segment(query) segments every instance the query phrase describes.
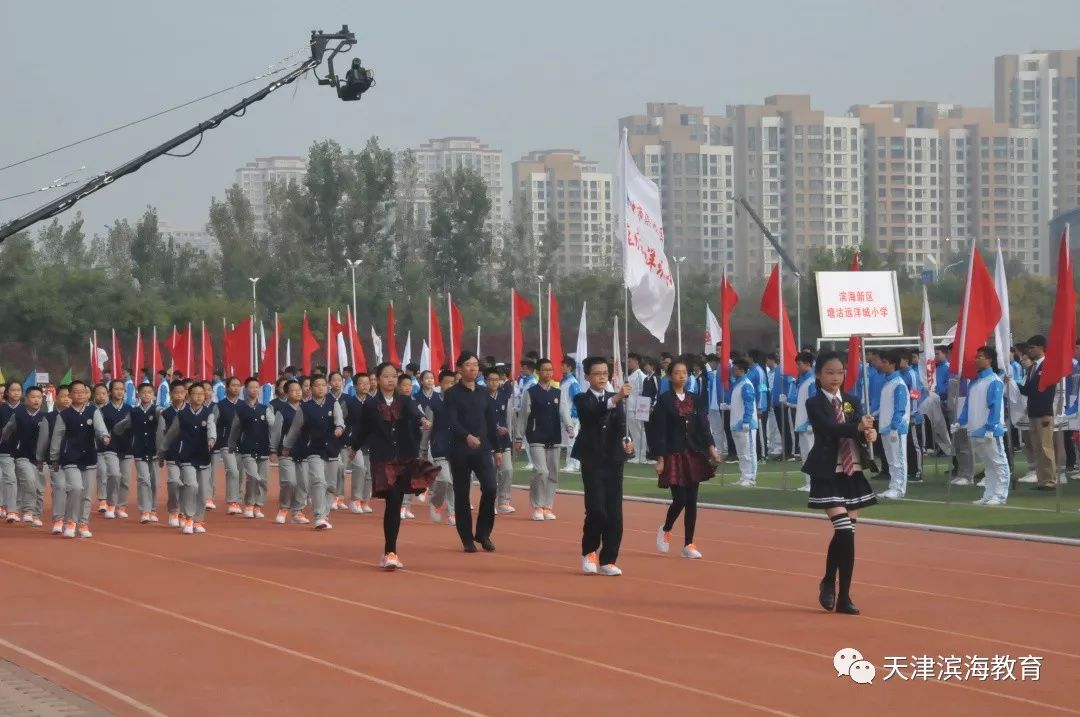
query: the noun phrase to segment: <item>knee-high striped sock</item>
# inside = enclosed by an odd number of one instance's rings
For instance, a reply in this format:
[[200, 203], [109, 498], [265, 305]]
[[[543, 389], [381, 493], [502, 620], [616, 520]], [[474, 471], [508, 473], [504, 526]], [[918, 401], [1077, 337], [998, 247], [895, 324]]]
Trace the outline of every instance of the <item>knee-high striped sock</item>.
[[828, 548], [825, 574], [824, 579], [828, 582], [835, 582], [840, 565], [841, 543], [846, 542], [845, 535], [853, 535], [853, 529], [852, 521], [848, 513], [844, 512], [830, 517], [834, 532]]

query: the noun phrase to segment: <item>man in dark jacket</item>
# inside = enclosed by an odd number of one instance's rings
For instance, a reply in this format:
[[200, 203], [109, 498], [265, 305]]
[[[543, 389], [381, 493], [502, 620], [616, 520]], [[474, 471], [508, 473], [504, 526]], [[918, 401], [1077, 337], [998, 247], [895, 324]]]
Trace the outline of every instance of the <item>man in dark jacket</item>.
[[1035, 458], [1035, 466], [1038, 482], [1034, 489], [1052, 491], [1056, 489], [1057, 473], [1055, 462], [1054, 429], [1056, 384], [1040, 391], [1039, 386], [1044, 366], [1046, 338], [1039, 334], [1028, 339], [1028, 351], [1033, 364], [1020, 391], [1027, 399], [1027, 410], [1030, 421], [1030, 430]]

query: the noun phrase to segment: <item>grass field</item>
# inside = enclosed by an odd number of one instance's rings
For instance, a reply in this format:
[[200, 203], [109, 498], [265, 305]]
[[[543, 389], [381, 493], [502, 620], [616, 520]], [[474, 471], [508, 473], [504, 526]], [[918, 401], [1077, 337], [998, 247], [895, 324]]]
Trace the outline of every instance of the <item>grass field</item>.
[[[949, 459], [927, 457], [924, 465], [924, 482], [909, 484], [906, 499], [898, 501], [885, 501], [864, 511], [862, 516], [915, 523], [1045, 535], [1080, 539], [1080, 481], [1071, 481], [1061, 487], [1060, 511], [1055, 493], [1032, 491], [1029, 484], [1018, 484], [1010, 493], [1007, 505], [998, 507], [975, 506], [971, 503], [982, 496], [983, 488], [948, 486]], [[794, 490], [803, 480], [798, 463], [770, 462], [759, 464], [758, 488], [743, 488], [732, 485], [738, 480], [737, 465], [726, 464], [711, 481], [701, 485], [699, 502], [816, 513], [806, 505], [806, 493]], [[624, 495], [670, 499], [669, 490], [658, 488], [653, 465], [627, 464], [625, 474]], [[560, 488], [581, 490], [580, 475], [561, 473]], [[515, 483], [526, 484], [532, 472], [524, 470], [524, 462], [515, 462]], [[1028, 469], [1021, 453], [1016, 460], [1017, 475], [1023, 475]], [[887, 482], [870, 481], [878, 492], [886, 489]], [[783, 489], [783, 472], [786, 465], [788, 490]]]

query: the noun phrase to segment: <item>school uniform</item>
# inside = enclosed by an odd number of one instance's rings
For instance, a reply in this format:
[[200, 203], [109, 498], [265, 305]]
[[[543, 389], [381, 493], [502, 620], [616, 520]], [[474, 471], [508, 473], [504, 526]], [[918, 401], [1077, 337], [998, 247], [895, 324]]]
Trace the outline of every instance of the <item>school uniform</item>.
[[[451, 432], [450, 463], [455, 493], [457, 528], [463, 546], [468, 550], [480, 542], [490, 545], [490, 537], [495, 523], [495, 500], [497, 491], [493, 453], [498, 443], [494, 406], [483, 388], [467, 388], [464, 383], [457, 383], [444, 396], [445, 408]], [[474, 531], [470, 499], [471, 476], [474, 472], [479, 482], [481, 493]], [[479, 440], [479, 446], [470, 449], [465, 438], [471, 435]]]
[[345, 427], [343, 435], [338, 441], [339, 451], [339, 460], [336, 466], [336, 470], [332, 476], [328, 474], [327, 479], [334, 496], [332, 509], [344, 508], [339, 504], [344, 502], [345, 490], [345, 473], [350, 463], [349, 448], [352, 422], [349, 413], [351, 402], [344, 390], [337, 394], [329, 390], [327, 396], [337, 402], [340, 407]]
[[231, 454], [238, 455], [245, 479], [244, 499], [245, 517], [253, 516], [258, 518], [257, 510], [262, 508], [266, 501], [269, 466], [269, 456], [271, 451], [270, 434], [275, 418], [273, 409], [258, 402], [252, 404], [245, 400], [236, 406], [233, 421], [230, 428], [228, 449]]
[[[579, 419], [574, 399], [582, 390], [577, 378], [573, 373], [568, 373], [561, 381], [559, 386], [560, 394], [560, 413], [564, 427], [562, 433], [562, 446], [566, 448], [566, 463], [563, 471], [576, 473], [580, 471], [580, 464], [572, 456], [572, 448], [576, 439], [570, 436], [571, 427], [576, 437], [579, 424]], [[641, 374], [639, 369], [635, 374]], [[640, 391], [640, 379], [638, 388]], [[635, 375], [631, 375], [632, 380]]]
[[44, 481], [42, 472], [39, 468], [46, 458], [49, 434], [46, 413], [42, 408], [32, 412], [26, 405], [20, 405], [0, 431], [0, 440], [12, 441], [15, 472], [17, 480], [17, 504], [15, 516], [21, 511], [24, 522], [32, 522], [40, 517], [43, 509]]
[[908, 479], [907, 471], [906, 438], [910, 428], [910, 404], [909, 393], [900, 371], [894, 371], [885, 375], [879, 402], [879, 431], [890, 478], [889, 489], [881, 495], [888, 497], [904, 497]]
[[157, 430], [161, 410], [152, 402], [149, 406], [138, 405], [131, 410], [128, 420], [131, 451], [136, 473], [137, 507], [140, 513], [140, 520], [144, 522], [156, 522], [157, 480], [155, 462], [157, 451]]
[[910, 429], [906, 437], [906, 465], [909, 481], [921, 481], [923, 453], [922, 440], [919, 428], [924, 425], [925, 418], [919, 407], [921, 396], [925, 388], [916, 367], [908, 366], [907, 368], [899, 370], [909, 394], [909, 403]]
[[872, 465], [862, 445], [862, 433], [858, 427], [863, 415], [857, 397], [842, 393], [830, 394], [819, 388], [816, 394], [807, 398], [805, 405], [807, 419], [814, 434], [814, 444], [804, 460], [802, 471], [811, 476], [811, 489], [807, 505], [811, 508], [824, 509], [838, 507], [855, 510], [877, 504], [877, 499], [862, 470]]
[[[217, 421], [216, 430], [219, 441], [214, 451], [214, 464], [224, 466], [226, 490], [227, 513], [232, 514], [239, 514], [242, 500], [241, 476], [236, 455], [228, 450], [230, 434], [237, 407], [242, 401], [234, 400], [224, 397], [214, 404], [217, 410]], [[212, 498], [216, 492], [216, 478], [212, 477], [211, 482], [211, 492], [208, 497]]]
[[447, 509], [447, 513], [453, 519], [455, 515], [455, 498], [449, 460], [450, 429], [445, 413], [445, 408], [441, 394], [433, 391], [429, 396], [423, 392], [416, 399], [419, 406], [432, 425], [430, 429], [422, 432], [420, 455], [430, 460], [439, 470], [432, 487], [429, 508], [432, 519], [437, 522], [441, 522], [444, 505]]
[[106, 489], [107, 518], [117, 517], [119, 511], [125, 511], [130, 491], [130, 479], [134, 464], [131, 454], [131, 439], [129, 435], [131, 407], [127, 403], [115, 404], [111, 402], [102, 407], [101, 413], [110, 435], [110, 443], [101, 450], [101, 456], [104, 460]]
[[[817, 394], [817, 384], [812, 370], [808, 370], [799, 376], [795, 389], [795, 409], [794, 430], [796, 435], [801, 456], [805, 459], [813, 448], [815, 440], [813, 430], [806, 411], [806, 404], [807, 400]], [[811, 477], [808, 473], [804, 473], [805, 481], [804, 490], [809, 491], [811, 484]]]
[[618, 575], [620, 571], [614, 567], [617, 560], [623, 534], [622, 497], [623, 493], [624, 465], [628, 458], [623, 446], [623, 440], [627, 433], [627, 419], [624, 401], [614, 402], [614, 393], [594, 391], [590, 388], [574, 397], [574, 402], [580, 422], [580, 432], [573, 448], [573, 455], [581, 464], [585, 509], [581, 548], [586, 572], [594, 572], [589, 567], [591, 556], [597, 553], [596, 562], [605, 569], [605, 574]]
[[219, 379], [215, 379], [212, 384], [213, 402], [219, 404], [227, 400], [227, 388], [225, 383]]
[[[645, 439], [645, 421], [637, 419], [627, 414], [627, 422], [630, 437], [635, 447], [635, 454], [629, 462], [636, 463], [641, 463], [644, 458], [647, 447]], [[647, 378], [643, 370], [639, 368], [627, 377], [631, 387], [631, 397], [641, 397], [645, 395], [645, 387]], [[655, 397], [655, 392], [651, 395]], [[574, 406], [576, 410], [576, 402]]]
[[[372, 508], [368, 504], [372, 497], [372, 482], [370, 468], [370, 460], [368, 449], [362, 445], [353, 455], [351, 461], [351, 477], [350, 494], [351, 510], [355, 513], [372, 513]], [[366, 394], [350, 397], [348, 402], [350, 433], [356, 430], [356, 425], [367, 401], [371, 400], [371, 395]]]
[[[0, 440], [0, 494], [4, 511], [9, 514], [13, 513], [18, 514], [18, 481], [15, 468], [14, 439], [10, 438], [6, 440]], [[7, 425], [13, 417], [16, 409], [20, 407], [20, 403], [11, 404], [6, 402], [0, 402], [0, 427]]]
[[283, 441], [283, 447], [291, 452], [296, 448], [299, 453], [298, 460], [302, 460], [308, 471], [309, 490], [317, 529], [331, 528], [328, 519], [334, 496], [333, 487], [327, 483], [327, 475], [335, 476], [340, 457], [340, 439], [334, 435], [336, 430], [344, 431], [345, 426], [340, 404], [328, 394], [320, 402], [313, 399], [302, 402]]
[[707, 372], [705, 383], [706, 404], [708, 408], [708, 414], [710, 431], [713, 437], [714, 444], [721, 452], [726, 453], [731, 445], [727, 443], [724, 428], [724, 421], [721, 408], [725, 403], [725, 397], [722, 389], [719, 370], [713, 369]]
[[[641, 396], [650, 400], [650, 413], [659, 395], [659, 379], [655, 373], [644, 376], [642, 385]], [[637, 463], [644, 463], [648, 461], [648, 444], [650, 432], [649, 420], [644, 421], [641, 437], [643, 438], [641, 443], [634, 439], [635, 454], [634, 459]]]
[[512, 506], [513, 477], [512, 446], [511, 428], [514, 418], [511, 409], [511, 391], [504, 391], [501, 386], [499, 391], [493, 394], [489, 390], [488, 397], [492, 404], [497, 430], [505, 428], [505, 433], [496, 436], [496, 441], [493, 448], [494, 453], [502, 455], [501, 465], [496, 466], [497, 500], [499, 512], [506, 513], [516, 512]]
[[516, 431], [517, 439], [527, 444], [533, 468], [533, 475], [530, 485], [530, 499], [534, 520], [552, 520], [556, 517], [552, 512], [554, 498], [558, 485], [558, 469], [559, 447], [561, 443], [563, 417], [560, 412], [561, 392], [557, 389], [536, 384], [524, 393]]
[[170, 429], [178, 414], [185, 407], [186, 403], [178, 408], [171, 403], [159, 412], [155, 440], [159, 462], [164, 461], [166, 470], [167, 506], [170, 527], [179, 527], [180, 496], [182, 485], [182, 480], [178, 459], [178, 445], [174, 445], [162, 453], [161, 449], [165, 443], [165, 437]]
[[[50, 441], [49, 462], [60, 467], [54, 479], [54, 511], [64, 518], [64, 537], [75, 537], [78, 521], [80, 537], [91, 537], [89, 530], [91, 482], [96, 478], [98, 468], [97, 441], [109, 434], [97, 406], [89, 403], [81, 409], [71, 406], [58, 414]], [[60, 490], [56, 490], [58, 481]]]
[[730, 425], [740, 470], [740, 484], [744, 486], [756, 486], [758, 453], [757, 438], [759, 426], [757, 400], [758, 394], [748, 373], [735, 381], [732, 390], [730, 406]]
[[957, 423], [968, 432], [974, 454], [982, 461], [985, 468], [985, 479], [983, 497], [975, 503], [983, 505], [1004, 505], [1007, 500], [1011, 476], [1003, 442], [1006, 429], [1004, 410], [1004, 383], [991, 368], [981, 369], [969, 386], [967, 400]]
[[[283, 440], [290, 430], [294, 419], [300, 408], [286, 401], [279, 401], [275, 408], [275, 419], [271, 427], [270, 444], [271, 450], [277, 454], [279, 485], [279, 515], [282, 511], [291, 512], [295, 515], [302, 511], [306, 506], [307, 490], [300, 487], [303, 478], [300, 474], [299, 467], [302, 460], [295, 453], [288, 456], [283, 455]], [[302, 493], [303, 501], [299, 499]]]
[[[519, 376], [515, 385], [515, 389], [513, 397], [513, 411], [515, 418], [521, 414], [524, 395], [530, 388], [538, 384], [538, 376], [534, 373], [527, 376], [523, 374]], [[525, 453], [526, 461], [525, 470], [534, 470], [533, 460], [530, 452], [526, 446]]]
[[180, 527], [185, 534], [205, 532], [206, 499], [210, 496], [211, 490], [212, 457], [211, 442], [216, 443], [219, 417], [216, 407], [205, 405], [196, 412], [189, 403], [178, 412], [165, 436], [163, 445], [159, 446], [159, 457], [172, 446], [177, 446], [177, 464], [180, 470], [181, 487], [180, 492], [180, 511], [186, 520]]

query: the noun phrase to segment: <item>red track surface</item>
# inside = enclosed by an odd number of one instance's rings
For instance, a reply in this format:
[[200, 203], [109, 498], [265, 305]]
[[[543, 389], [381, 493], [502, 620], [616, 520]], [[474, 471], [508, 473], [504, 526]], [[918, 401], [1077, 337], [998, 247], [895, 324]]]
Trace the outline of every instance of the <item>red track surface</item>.
[[[859, 618], [822, 613], [815, 601], [829, 531], [826, 522], [731, 512], [699, 510], [697, 544], [706, 557], [698, 562], [657, 554], [653, 542], [663, 507], [627, 502], [620, 579], [578, 574], [582, 498], [559, 496], [557, 522], [531, 523], [517, 493], [519, 512], [496, 522], [497, 554], [463, 554], [453, 528], [428, 522], [426, 504], [414, 503], [417, 519], [404, 524], [398, 550], [408, 569], [389, 575], [374, 567], [382, 548], [380, 501], [373, 515], [334, 514], [332, 532], [210, 513], [206, 536], [181, 536], [176, 529], [94, 518], [92, 540], [63, 540], [40, 529], [0, 526], [0, 655], [122, 714], [213, 715], [257, 714], [478, 715], [831, 715], [835, 714], [1080, 715], [1080, 552], [1072, 548], [858, 525], [854, 598], [864, 612]], [[1031, 655], [1044, 657], [1040, 682], [882, 682], [884, 656]], [[879, 668], [873, 686], [836, 677], [831, 657], [841, 647], [855, 647]]]

